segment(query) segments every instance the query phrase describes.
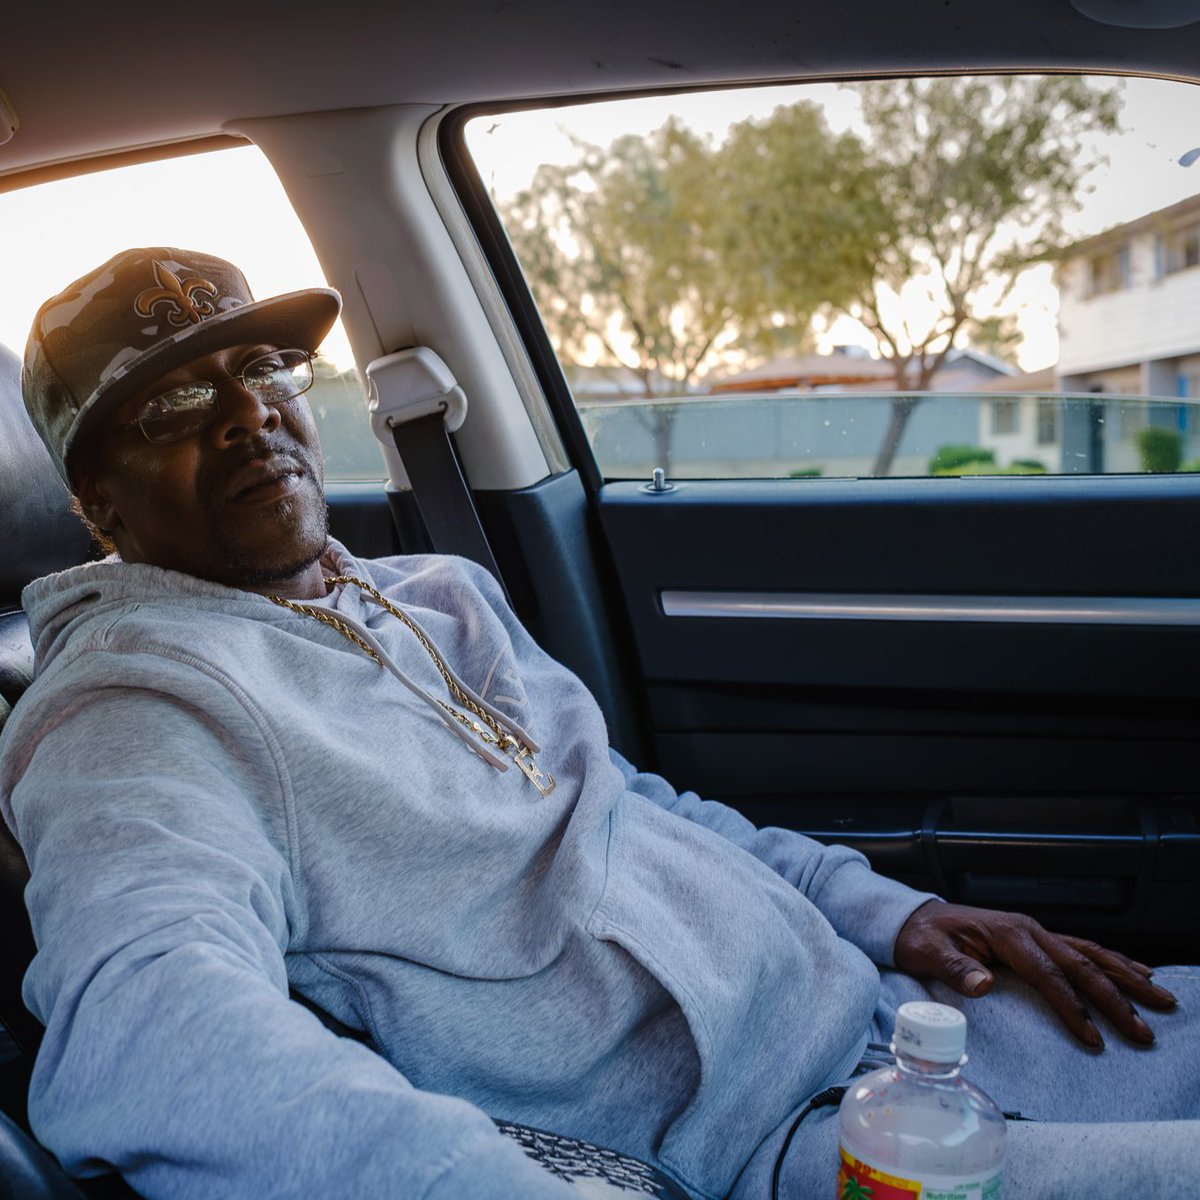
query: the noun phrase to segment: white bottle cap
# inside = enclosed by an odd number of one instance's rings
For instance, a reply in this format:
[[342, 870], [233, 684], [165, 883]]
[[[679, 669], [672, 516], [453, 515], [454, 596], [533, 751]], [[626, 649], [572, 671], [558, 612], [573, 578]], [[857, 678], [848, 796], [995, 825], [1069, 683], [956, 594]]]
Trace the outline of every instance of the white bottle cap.
[[905, 1002], [898, 1008], [892, 1051], [929, 1061], [941, 1063], [961, 1063], [964, 1059], [966, 1032], [966, 1019], [960, 1011], [949, 1006], [932, 1002]]

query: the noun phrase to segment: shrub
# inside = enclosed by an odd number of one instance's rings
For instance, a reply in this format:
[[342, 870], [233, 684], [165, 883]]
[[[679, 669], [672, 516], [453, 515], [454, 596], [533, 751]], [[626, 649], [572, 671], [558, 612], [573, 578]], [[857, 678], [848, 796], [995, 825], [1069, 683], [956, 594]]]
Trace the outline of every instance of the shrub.
[[962, 466], [936, 472], [937, 476], [946, 477], [1021, 475], [1045, 474], [1045, 469], [1033, 470], [1030, 466], [1014, 463], [1008, 466], [1001, 467], [989, 462], [971, 462]]
[[1149, 426], [1137, 431], [1137, 443], [1143, 470], [1148, 473], [1173, 473], [1178, 471], [1182, 462], [1183, 440], [1179, 432], [1158, 426]]
[[1179, 472], [1196, 473], [1200, 473], [1200, 459], [1196, 459], [1184, 464], [1179, 468]]
[[813, 478], [822, 476], [823, 472], [823, 468], [818, 466], [816, 467], [796, 468], [788, 472], [788, 478]]
[[1010, 469], [1015, 473], [1046, 474], [1046, 468], [1045, 464], [1038, 460], [1032, 459], [1013, 459], [1010, 465]]
[[931, 475], [950, 473], [956, 469], [973, 463], [990, 464], [994, 463], [994, 452], [981, 447], [965, 445], [944, 445], [939, 447], [928, 463], [927, 472]]

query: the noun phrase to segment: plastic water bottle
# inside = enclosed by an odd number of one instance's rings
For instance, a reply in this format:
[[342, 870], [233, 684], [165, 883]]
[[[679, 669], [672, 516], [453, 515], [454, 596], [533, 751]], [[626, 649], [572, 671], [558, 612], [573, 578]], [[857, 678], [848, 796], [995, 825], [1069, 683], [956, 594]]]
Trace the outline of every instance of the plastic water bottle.
[[1003, 1114], [988, 1096], [962, 1077], [967, 1020], [956, 1008], [930, 1002], [908, 1002], [899, 1007], [892, 1046], [897, 1063], [856, 1079], [843, 1096], [840, 1108], [841, 1144], [836, 1200], [1000, 1200], [1006, 1130]]

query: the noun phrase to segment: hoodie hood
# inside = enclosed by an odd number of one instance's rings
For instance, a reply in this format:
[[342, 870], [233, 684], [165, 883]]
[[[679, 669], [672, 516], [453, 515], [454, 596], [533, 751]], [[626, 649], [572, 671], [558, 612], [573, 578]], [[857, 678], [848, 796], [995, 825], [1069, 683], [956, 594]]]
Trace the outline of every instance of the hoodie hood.
[[[141, 563], [126, 563], [114, 555], [97, 562], [85, 563], [31, 582], [22, 590], [22, 605], [29, 619], [36, 675], [42, 673], [63, 653], [78, 634], [103, 627], [107, 619], [126, 613], [130, 606], [151, 600], [158, 604], [176, 602], [187, 607], [260, 614], [266, 598], [259, 593], [233, 588], [172, 570]], [[320, 561], [331, 574], [354, 574], [362, 571], [357, 562], [342, 545], [331, 539]]]
[[[53, 665], [106, 641], [109, 628], [123, 618], [135, 614], [140, 603], [152, 603], [156, 609], [176, 607], [198, 615], [207, 612], [259, 621], [284, 620], [283, 611], [264, 594], [227, 586], [149, 564], [127, 563], [112, 555], [103, 561], [81, 565], [33, 582], [22, 592], [22, 601], [29, 618], [36, 678]], [[374, 631], [394, 619], [353, 586], [337, 587], [329, 597], [306, 600], [305, 605], [336, 610], [339, 620], [353, 629], [360, 645], [369, 646], [379, 665], [432, 710], [451, 733], [501, 773], [509, 770], [509, 760], [452, 715], [453, 709], [411, 676], [382, 645]], [[436, 648], [429, 654], [477, 706], [487, 711], [507, 731], [536, 754], [540, 745], [513, 717], [478, 694], [451, 670]], [[331, 538], [319, 560], [326, 575], [370, 579], [370, 570]]]

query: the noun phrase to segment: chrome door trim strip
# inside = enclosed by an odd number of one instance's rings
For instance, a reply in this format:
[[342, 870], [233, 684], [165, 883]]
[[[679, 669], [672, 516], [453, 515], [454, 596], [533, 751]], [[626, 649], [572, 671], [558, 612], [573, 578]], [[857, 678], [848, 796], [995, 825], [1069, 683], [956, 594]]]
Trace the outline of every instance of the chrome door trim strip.
[[663, 590], [660, 597], [664, 616], [673, 617], [965, 622], [1094, 625], [1200, 626], [1200, 599], [1091, 597], [901, 595], [895, 596], [847, 593], [790, 593]]

